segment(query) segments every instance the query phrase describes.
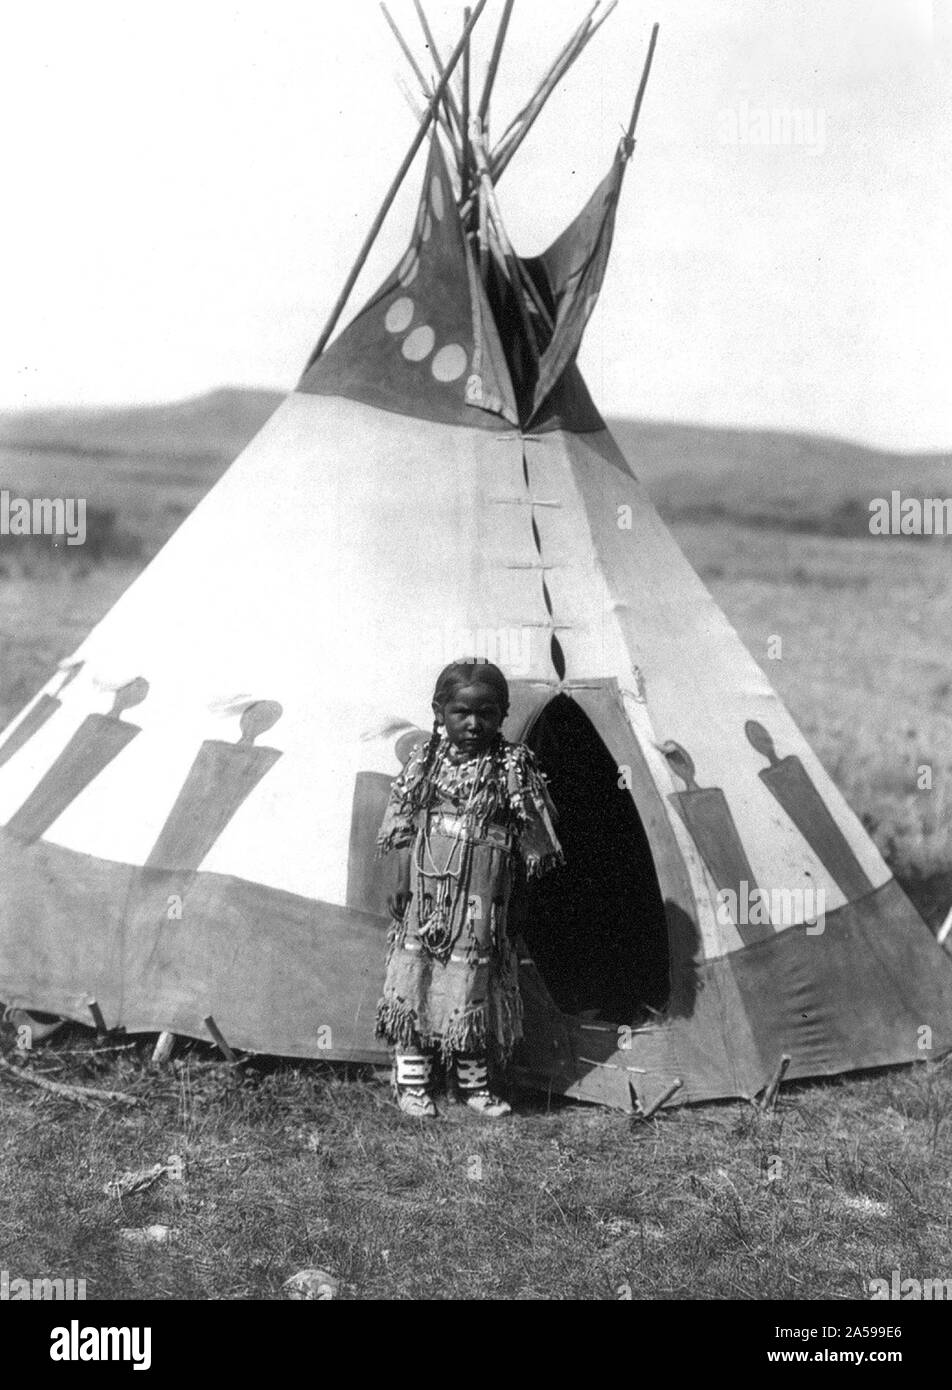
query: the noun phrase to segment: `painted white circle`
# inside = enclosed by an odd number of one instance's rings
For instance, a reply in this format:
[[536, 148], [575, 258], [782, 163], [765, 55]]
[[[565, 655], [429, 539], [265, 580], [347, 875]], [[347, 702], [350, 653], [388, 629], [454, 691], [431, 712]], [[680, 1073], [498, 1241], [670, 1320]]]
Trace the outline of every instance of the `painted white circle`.
[[431, 327], [424, 325], [416, 328], [407, 336], [402, 345], [402, 354], [410, 361], [420, 361], [427, 357], [432, 350], [435, 342], [435, 333]]
[[457, 344], [449, 344], [438, 351], [433, 360], [431, 367], [432, 372], [437, 381], [448, 382], [456, 380], [466, 371], [468, 364], [468, 356], [463, 347]]
[[432, 211], [438, 221], [442, 221], [444, 213], [444, 200], [442, 184], [438, 176], [434, 175], [431, 180], [431, 187], [430, 191]]
[[415, 309], [413, 300], [408, 297], [401, 297], [393, 302], [387, 311], [385, 318], [385, 325], [388, 332], [395, 334], [405, 332], [412, 320]]
[[432, 233], [432, 229], [433, 225], [431, 216], [427, 215], [423, 226], [421, 235], [424, 242], [428, 242]]

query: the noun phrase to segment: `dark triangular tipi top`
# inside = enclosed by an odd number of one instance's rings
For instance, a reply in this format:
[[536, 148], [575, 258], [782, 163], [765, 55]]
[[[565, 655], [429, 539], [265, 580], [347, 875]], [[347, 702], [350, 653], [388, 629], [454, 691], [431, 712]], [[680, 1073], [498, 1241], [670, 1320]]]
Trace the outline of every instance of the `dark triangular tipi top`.
[[[518, 258], [509, 241], [495, 199], [495, 185], [557, 83], [608, 14], [593, 22], [594, 9], [569, 41], [534, 96], [490, 152], [484, 137], [488, 93], [484, 91], [479, 115], [466, 125], [469, 100], [466, 67], [459, 109], [449, 90], [450, 65], [443, 69], [440, 87], [432, 97], [423, 125], [432, 127], [428, 159], [411, 240], [400, 261], [349, 325], [325, 350], [320, 343], [297, 388], [302, 393], [343, 396], [412, 417], [491, 430], [520, 427], [539, 432], [560, 428], [586, 433], [604, 427], [575, 364], [583, 333], [598, 298], [607, 265], [623, 174], [634, 145], [632, 134], [654, 44], [654, 33], [633, 117], [610, 170], [576, 218], [540, 257]], [[501, 44], [498, 36], [486, 88], [491, 88]], [[513, 3], [507, 0], [499, 33], [504, 34]]]

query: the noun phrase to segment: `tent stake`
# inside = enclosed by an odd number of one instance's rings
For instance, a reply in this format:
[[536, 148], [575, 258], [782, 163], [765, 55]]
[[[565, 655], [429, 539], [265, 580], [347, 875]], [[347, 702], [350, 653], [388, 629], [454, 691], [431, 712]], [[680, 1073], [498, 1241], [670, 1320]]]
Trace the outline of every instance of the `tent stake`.
[[773, 1107], [781, 1083], [791, 1061], [791, 1057], [786, 1054], [782, 1054], [780, 1061], [767, 1088], [759, 1104], [759, 1108], [765, 1112]]
[[645, 1121], [650, 1118], [682, 1087], [683, 1083], [680, 1078], [676, 1078], [671, 1086], [658, 1097], [647, 1110], [637, 1117], [640, 1121]]
[[97, 1033], [104, 1034], [109, 1031], [99, 1004], [95, 998], [89, 998], [87, 1002], [87, 1007], [92, 1017]]
[[310, 368], [321, 355], [337, 323], [387, 214], [435, 116], [437, 108], [472, 31], [488, 0], [477, 0], [477, 4], [469, 23], [464, 29], [462, 38], [448, 61], [444, 74], [435, 90], [422, 122], [359, 252], [358, 256], [305, 368]]
[[234, 1066], [238, 1065], [238, 1059], [236, 1055], [228, 1044], [211, 1015], [203, 1019], [204, 1026], [230, 1065]]
[[937, 934], [937, 943], [943, 946], [949, 937], [952, 930], [952, 906], [949, 911]]
[[171, 1056], [177, 1036], [172, 1031], [163, 1031], [159, 1036], [152, 1054], [151, 1062], [154, 1066], [162, 1065], [168, 1062]]

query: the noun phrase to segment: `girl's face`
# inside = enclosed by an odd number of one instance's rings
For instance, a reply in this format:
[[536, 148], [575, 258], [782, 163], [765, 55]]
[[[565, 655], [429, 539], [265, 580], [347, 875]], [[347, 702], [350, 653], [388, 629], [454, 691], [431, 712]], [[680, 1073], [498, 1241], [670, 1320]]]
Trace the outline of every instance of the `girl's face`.
[[444, 726], [451, 744], [461, 752], [474, 755], [485, 752], [502, 725], [504, 714], [497, 695], [490, 686], [476, 682], [458, 689], [442, 708], [434, 704], [434, 714]]

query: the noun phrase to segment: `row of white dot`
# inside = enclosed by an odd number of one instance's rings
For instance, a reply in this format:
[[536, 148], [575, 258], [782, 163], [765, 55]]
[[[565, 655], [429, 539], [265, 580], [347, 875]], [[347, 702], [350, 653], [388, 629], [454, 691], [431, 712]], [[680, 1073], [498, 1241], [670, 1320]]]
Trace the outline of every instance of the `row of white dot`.
[[[453, 343], [440, 348], [433, 358], [431, 370], [437, 381], [448, 382], [458, 379], [466, 371], [469, 356], [461, 345]], [[415, 362], [422, 361], [430, 355], [435, 345], [435, 332], [430, 326], [424, 324], [412, 329], [401, 344], [401, 352], [408, 361]], [[411, 324], [415, 311], [414, 301], [408, 296], [401, 296], [390, 305], [385, 316], [385, 327], [390, 334], [404, 333]]]

